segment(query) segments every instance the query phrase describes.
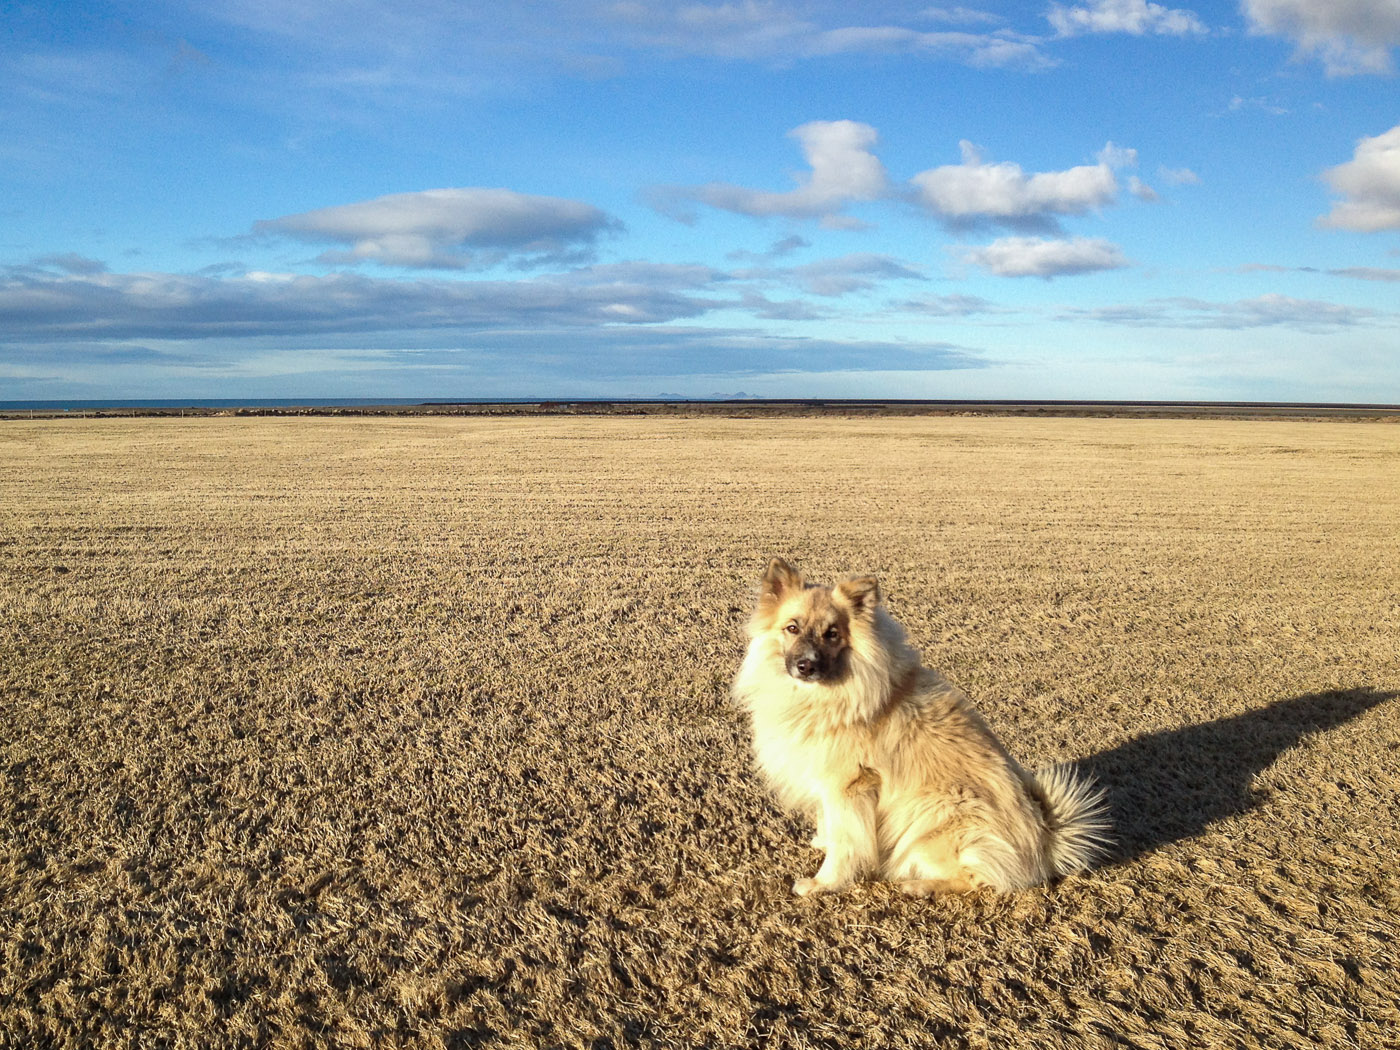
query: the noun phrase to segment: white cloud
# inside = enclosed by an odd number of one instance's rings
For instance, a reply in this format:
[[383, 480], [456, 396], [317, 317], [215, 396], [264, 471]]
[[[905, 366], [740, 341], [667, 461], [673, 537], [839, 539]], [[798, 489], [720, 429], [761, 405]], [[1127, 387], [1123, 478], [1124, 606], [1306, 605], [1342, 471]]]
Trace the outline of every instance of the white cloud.
[[1063, 171], [1028, 173], [1013, 162], [987, 163], [976, 146], [964, 140], [961, 144], [963, 162], [923, 171], [912, 178], [918, 202], [937, 216], [956, 225], [972, 225], [989, 221], [1015, 226], [1054, 227], [1053, 216], [1082, 214], [1115, 201], [1118, 189], [1114, 168], [1135, 162], [1135, 152], [1108, 145], [1099, 155], [1098, 164], [1077, 166]]
[[1299, 56], [1317, 56], [1329, 75], [1390, 72], [1393, 67], [1389, 49], [1400, 45], [1400, 0], [1242, 0], [1243, 10], [1253, 32], [1285, 37], [1296, 42]]
[[1289, 109], [1266, 97], [1260, 96], [1248, 97], [1233, 95], [1228, 105], [1228, 110], [1233, 113], [1242, 112], [1261, 112], [1273, 116], [1281, 116], [1289, 114]]
[[962, 249], [961, 258], [998, 276], [1052, 278], [1056, 276], [1081, 274], [1126, 267], [1129, 263], [1117, 246], [1102, 238], [1047, 239], [1030, 237], [1008, 237], [999, 239], [986, 246]]
[[1202, 182], [1198, 175], [1189, 168], [1178, 168], [1174, 169], [1161, 167], [1157, 170], [1159, 175], [1167, 184], [1175, 186], [1198, 185]]
[[347, 249], [325, 252], [320, 260], [338, 265], [371, 261], [386, 265], [425, 269], [465, 269], [503, 262], [536, 262], [578, 257], [589, 249], [600, 234], [619, 225], [600, 209], [579, 201], [522, 194], [510, 190], [486, 188], [452, 188], [389, 195], [368, 201], [326, 208], [255, 223], [254, 233], [286, 236], [314, 243], [343, 244]]
[[788, 134], [798, 140], [811, 170], [794, 190], [779, 192], [757, 190], [725, 183], [713, 183], [693, 188], [667, 188], [651, 191], [654, 205], [680, 218], [686, 217], [676, 209], [676, 201], [693, 200], [724, 210], [757, 217], [781, 217], [821, 220], [824, 225], [840, 228], [856, 225], [839, 212], [849, 203], [879, 199], [887, 194], [888, 180], [882, 164], [870, 151], [878, 136], [873, 126], [849, 120], [808, 122]]
[[1208, 30], [1195, 13], [1185, 9], [1171, 9], [1147, 0], [1091, 0], [1089, 4], [1076, 6], [1052, 5], [1046, 17], [1059, 36], [1065, 37], [1086, 34], [1100, 34], [1121, 33], [1141, 36], [1146, 34], [1181, 36], [1206, 34]]
[[1135, 149], [1117, 146], [1110, 141], [1099, 152], [1096, 157], [1100, 164], [1111, 169], [1127, 168], [1136, 166], [1138, 157]]
[[1135, 197], [1148, 203], [1157, 203], [1160, 199], [1160, 195], [1149, 185], [1136, 176], [1131, 176], [1128, 181], [1129, 192]]
[[616, 4], [612, 11], [634, 27], [639, 37], [651, 44], [732, 58], [760, 58], [797, 49], [795, 43], [808, 38], [818, 30], [816, 26], [784, 6], [749, 1], [713, 5], [691, 4], [669, 9], [665, 4]]
[[[809, 122], [788, 133], [800, 142], [811, 169], [793, 190], [774, 192], [718, 182], [696, 187], [653, 187], [646, 194], [654, 208], [687, 223], [695, 220], [689, 205], [696, 202], [727, 211], [763, 218], [816, 219], [829, 228], [860, 229], [864, 224], [842, 213], [850, 203], [892, 199], [915, 203], [954, 228], [970, 228], [994, 223], [1027, 232], [1059, 232], [1058, 216], [1080, 215], [1116, 202], [1120, 185], [1117, 171], [1137, 165], [1137, 150], [1108, 143], [1098, 152], [1095, 163], [1059, 171], [1027, 172], [1014, 162], [987, 162], [976, 145], [961, 141], [962, 163], [933, 168], [914, 175], [907, 185], [894, 186], [872, 148], [879, 137], [872, 126], [850, 120]], [[1137, 176], [1127, 178], [1128, 192], [1149, 203], [1158, 199], [1156, 192]]]
[[1352, 160], [1327, 170], [1322, 176], [1342, 198], [1321, 221], [1324, 226], [1360, 232], [1376, 232], [1384, 230], [1400, 230], [1400, 124], [1381, 135], [1359, 140]]

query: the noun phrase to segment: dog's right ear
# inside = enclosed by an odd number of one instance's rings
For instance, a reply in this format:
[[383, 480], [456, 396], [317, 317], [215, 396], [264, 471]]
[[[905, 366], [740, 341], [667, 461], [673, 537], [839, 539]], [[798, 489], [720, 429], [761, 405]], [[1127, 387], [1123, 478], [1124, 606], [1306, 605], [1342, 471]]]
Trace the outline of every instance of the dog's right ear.
[[761, 581], [760, 594], [760, 605], [780, 604], [789, 593], [803, 589], [805, 582], [801, 573], [781, 558], [774, 558], [770, 563]]

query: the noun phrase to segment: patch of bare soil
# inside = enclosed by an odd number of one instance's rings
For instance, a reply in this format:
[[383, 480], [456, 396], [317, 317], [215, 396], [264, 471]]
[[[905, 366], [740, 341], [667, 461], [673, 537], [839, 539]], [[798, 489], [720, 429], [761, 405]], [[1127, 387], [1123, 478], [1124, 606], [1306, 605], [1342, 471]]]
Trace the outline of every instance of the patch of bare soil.
[[[0, 425], [0, 1047], [1142, 1047], [1391, 1047], [1399, 1026], [1400, 822], [1400, 428], [1375, 423], [1077, 419], [421, 418], [11, 420]], [[968, 691], [1008, 747], [1029, 766], [1074, 759], [1108, 789], [1119, 843], [1102, 868], [1031, 892], [912, 901], [878, 884], [836, 898], [794, 899], [791, 880], [816, 868], [808, 830], [775, 809], [750, 766], [746, 724], [727, 698], [756, 577], [774, 553], [793, 558], [815, 579], [873, 571], [924, 657]]]

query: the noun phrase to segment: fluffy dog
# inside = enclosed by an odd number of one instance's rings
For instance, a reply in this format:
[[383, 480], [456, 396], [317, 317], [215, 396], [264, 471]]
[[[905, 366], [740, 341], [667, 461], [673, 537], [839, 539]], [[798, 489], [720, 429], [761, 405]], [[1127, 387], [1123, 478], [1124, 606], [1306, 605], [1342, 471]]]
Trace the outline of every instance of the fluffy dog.
[[760, 595], [749, 625], [749, 644], [732, 693], [751, 716], [756, 760], [781, 803], [814, 818], [817, 830], [812, 845], [826, 852], [815, 877], [798, 879], [792, 887], [797, 894], [838, 891], [863, 878], [879, 877], [912, 896], [984, 888], [1010, 892], [1089, 867], [1105, 846], [1104, 794], [1062, 766], [1032, 775], [1010, 757], [960, 690], [924, 665], [882, 603], [878, 581], [872, 577], [850, 578], [831, 587], [813, 585], [784, 560], [774, 559], [762, 579]]

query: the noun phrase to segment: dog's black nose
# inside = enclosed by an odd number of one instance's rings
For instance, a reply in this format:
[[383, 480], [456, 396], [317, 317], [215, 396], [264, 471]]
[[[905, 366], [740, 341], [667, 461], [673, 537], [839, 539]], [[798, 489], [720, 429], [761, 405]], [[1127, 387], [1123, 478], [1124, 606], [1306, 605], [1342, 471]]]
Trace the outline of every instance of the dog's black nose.
[[808, 678], [813, 676], [817, 669], [816, 661], [808, 658], [799, 658], [794, 665], [799, 676], [803, 678]]

